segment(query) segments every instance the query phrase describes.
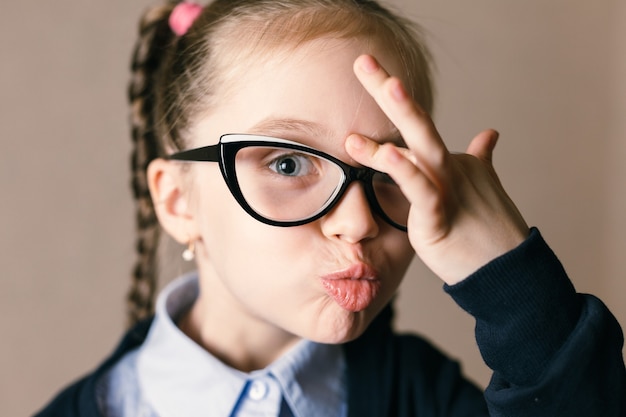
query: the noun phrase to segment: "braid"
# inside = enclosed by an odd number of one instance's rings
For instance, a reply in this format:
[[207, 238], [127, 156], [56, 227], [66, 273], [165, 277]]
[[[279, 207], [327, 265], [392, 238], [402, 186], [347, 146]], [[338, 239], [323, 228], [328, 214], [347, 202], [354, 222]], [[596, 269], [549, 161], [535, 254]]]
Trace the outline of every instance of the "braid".
[[156, 132], [154, 116], [156, 77], [162, 60], [163, 50], [172, 40], [173, 36], [167, 24], [167, 19], [173, 7], [172, 3], [164, 6], [154, 7], [146, 12], [140, 24], [139, 39], [136, 45], [132, 61], [132, 76], [128, 91], [131, 110], [132, 139], [134, 147], [131, 160], [132, 174], [132, 188], [136, 206], [136, 222], [137, 232], [136, 249], [138, 256], [132, 275], [132, 283], [128, 296], [128, 320], [130, 325], [152, 314], [154, 310], [154, 297], [157, 285], [157, 253], [159, 238], [161, 232], [148, 186], [147, 175], [147, 167], [150, 162], [164, 153]]

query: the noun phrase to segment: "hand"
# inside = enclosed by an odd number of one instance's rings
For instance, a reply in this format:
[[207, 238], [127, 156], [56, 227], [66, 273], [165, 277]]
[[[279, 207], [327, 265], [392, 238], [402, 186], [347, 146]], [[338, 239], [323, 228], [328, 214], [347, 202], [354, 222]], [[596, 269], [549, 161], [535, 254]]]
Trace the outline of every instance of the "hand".
[[353, 159], [362, 164], [389, 174], [397, 183], [411, 204], [408, 222], [408, 237], [417, 254], [430, 269], [449, 285], [459, 282], [490, 261], [516, 247], [528, 236], [529, 229], [521, 215], [504, 190], [492, 166], [492, 156], [499, 134], [492, 130], [483, 131], [472, 140], [465, 154], [450, 154], [430, 118], [407, 93], [399, 78], [391, 77], [370, 55], [364, 55], [355, 60], [354, 71], [361, 83], [400, 132], [408, 147], [400, 148], [390, 143], [380, 144], [360, 135], [353, 134], [346, 140], [346, 150]]

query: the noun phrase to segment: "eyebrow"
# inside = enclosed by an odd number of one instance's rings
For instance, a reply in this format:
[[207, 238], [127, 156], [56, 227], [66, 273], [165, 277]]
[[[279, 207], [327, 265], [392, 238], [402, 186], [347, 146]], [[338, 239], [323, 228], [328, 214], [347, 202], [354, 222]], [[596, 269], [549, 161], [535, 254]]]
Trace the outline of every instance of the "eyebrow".
[[[284, 139], [295, 140], [305, 143], [307, 137], [313, 137], [329, 139], [334, 137], [332, 131], [321, 124], [301, 119], [268, 117], [256, 124], [250, 129], [250, 133], [270, 135], [285, 136]], [[406, 144], [397, 128], [393, 125], [393, 129], [382, 138], [376, 140], [381, 143], [389, 142], [401, 147], [406, 147]]]
[[328, 138], [332, 137], [331, 131], [320, 124], [304, 120], [289, 118], [278, 118], [268, 117], [255, 125], [250, 129], [250, 133], [269, 134], [283, 135], [287, 134], [292, 137], [285, 137], [285, 139], [296, 140], [303, 140], [303, 134], [310, 137], [317, 137]]

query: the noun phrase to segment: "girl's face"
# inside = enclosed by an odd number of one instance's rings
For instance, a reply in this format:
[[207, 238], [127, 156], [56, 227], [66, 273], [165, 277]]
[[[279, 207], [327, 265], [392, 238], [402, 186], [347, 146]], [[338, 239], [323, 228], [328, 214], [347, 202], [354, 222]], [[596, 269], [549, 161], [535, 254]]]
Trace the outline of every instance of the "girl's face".
[[[200, 277], [201, 295], [197, 306], [210, 331], [286, 337], [294, 340], [301, 337], [324, 343], [340, 343], [359, 336], [395, 293], [414, 254], [405, 233], [394, 228], [371, 212], [360, 182], [352, 183], [337, 206], [324, 217], [306, 225], [285, 228], [266, 225], [254, 219], [241, 208], [229, 192], [216, 163], [193, 163], [190, 199], [197, 237], [196, 248]], [[229, 133], [252, 133], [297, 141], [323, 151], [353, 165], [344, 148], [345, 140], [350, 133], [359, 133], [382, 142], [399, 140], [396, 129], [356, 79], [352, 70], [354, 60], [362, 53], [372, 53], [392, 72], [398, 73], [400, 64], [370, 42], [325, 39], [310, 42], [289, 53], [258, 62], [247, 62], [245, 74], [205, 119], [200, 120], [192, 130], [193, 148], [217, 143], [220, 136]]]

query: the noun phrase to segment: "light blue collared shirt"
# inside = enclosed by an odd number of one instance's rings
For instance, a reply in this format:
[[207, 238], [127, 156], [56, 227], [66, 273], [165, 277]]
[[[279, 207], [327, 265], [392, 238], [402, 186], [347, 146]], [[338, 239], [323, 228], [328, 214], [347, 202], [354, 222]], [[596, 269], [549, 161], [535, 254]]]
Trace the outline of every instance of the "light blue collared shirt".
[[137, 349], [129, 353], [104, 376], [98, 386], [100, 408], [105, 416], [177, 417], [222, 416], [292, 416], [297, 417], [320, 416], [345, 416], [347, 412], [347, 393], [345, 379], [345, 361], [341, 347], [303, 340], [266, 368], [248, 373], [242, 372], [227, 366], [184, 334], [174, 323], [192, 306], [199, 293], [197, 273], [190, 273], [179, 278], [168, 285], [159, 296], [154, 321], [145, 342]]

